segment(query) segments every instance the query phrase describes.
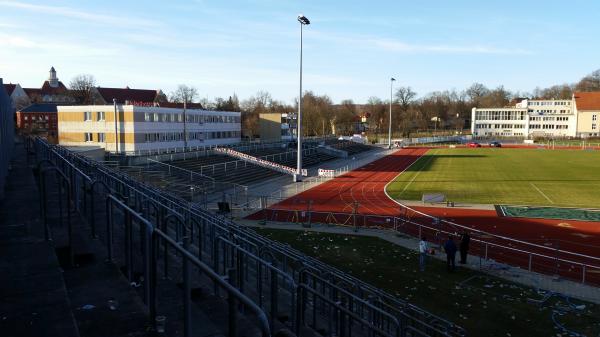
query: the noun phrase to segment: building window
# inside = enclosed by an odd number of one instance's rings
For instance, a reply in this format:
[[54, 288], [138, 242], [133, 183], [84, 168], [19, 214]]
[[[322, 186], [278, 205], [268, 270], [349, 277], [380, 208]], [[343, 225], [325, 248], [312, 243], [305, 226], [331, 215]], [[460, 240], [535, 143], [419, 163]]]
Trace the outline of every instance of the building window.
[[151, 114], [149, 113], [145, 113], [144, 116], [144, 121], [146, 122], [150, 122], [151, 120]]
[[591, 130], [596, 130], [597, 126], [597, 124], [593, 123], [591, 127], [593, 129]]
[[97, 121], [105, 121], [105, 112], [103, 111], [97, 111]]
[[91, 121], [92, 119], [92, 112], [90, 111], [85, 111], [84, 114], [84, 121]]
[[592, 116], [592, 121], [596, 121], [597, 119], [597, 115], [595, 114], [593, 115]]
[[105, 133], [99, 133], [97, 134], [98, 142], [105, 142]]
[[93, 134], [91, 133], [86, 132], [85, 134], [84, 132], [85, 142], [92, 142], [93, 140]]

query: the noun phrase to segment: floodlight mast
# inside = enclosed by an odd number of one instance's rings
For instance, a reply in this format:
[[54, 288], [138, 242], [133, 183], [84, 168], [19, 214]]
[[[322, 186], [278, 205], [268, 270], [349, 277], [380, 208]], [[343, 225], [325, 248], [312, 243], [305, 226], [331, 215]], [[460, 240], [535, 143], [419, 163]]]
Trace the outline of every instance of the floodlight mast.
[[388, 135], [388, 149], [392, 148], [391, 138], [392, 126], [391, 128], [392, 116], [392, 112], [393, 92], [393, 82], [396, 81], [393, 77], [390, 80], [390, 100], [389, 115], [388, 128], [389, 126]]
[[298, 182], [302, 180], [302, 145], [301, 141], [302, 135], [302, 67], [303, 45], [303, 25], [309, 25], [310, 23], [309, 19], [304, 16], [305, 15], [300, 14], [297, 19], [300, 24], [300, 63], [299, 86], [298, 115], [297, 118], [297, 168], [296, 173], [294, 176], [294, 181]]

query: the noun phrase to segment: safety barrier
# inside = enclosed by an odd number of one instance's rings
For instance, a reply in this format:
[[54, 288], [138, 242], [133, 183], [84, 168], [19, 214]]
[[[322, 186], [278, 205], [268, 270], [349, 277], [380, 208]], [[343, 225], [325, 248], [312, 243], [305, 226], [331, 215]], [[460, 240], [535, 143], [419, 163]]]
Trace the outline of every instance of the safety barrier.
[[556, 275], [586, 284], [600, 286], [600, 257], [586, 255], [560, 249], [560, 242], [551, 240], [538, 244], [493, 234], [456, 224], [405, 208], [401, 216], [385, 216], [362, 214], [358, 212], [359, 205], [350, 205], [351, 212], [324, 212], [311, 210], [312, 203], [308, 201], [304, 209], [268, 208], [254, 214], [250, 218], [268, 221], [301, 223], [309, 225], [316, 223], [353, 227], [356, 232], [361, 228], [370, 228], [391, 229], [418, 238], [425, 236], [430, 242], [437, 243], [440, 248], [450, 235], [457, 239], [466, 231], [472, 236], [469, 253], [480, 257], [485, 261], [496, 261], [530, 271], [550, 275]]
[[0, 200], [3, 199], [4, 192], [5, 180], [8, 174], [9, 167], [13, 150], [14, 134], [15, 127], [14, 122], [15, 110], [11, 103], [12, 101], [5, 89], [1, 77], [0, 79]]
[[[240, 152], [227, 148], [215, 148], [215, 151], [223, 153], [253, 164], [254, 164], [268, 168], [284, 173], [292, 175], [296, 174], [297, 170], [293, 168], [280, 164], [269, 161], [265, 159], [259, 158]], [[308, 174], [306, 169], [302, 169], [301, 172], [302, 176], [307, 176]]]
[[[166, 192], [136, 181], [123, 173], [57, 146], [52, 146], [37, 138], [34, 145], [37, 162], [45, 162], [39, 167], [57, 167], [44, 172], [58, 171], [62, 174], [56, 179], [65, 181], [64, 187], [58, 189], [69, 208], [81, 217], [93, 236], [100, 235], [106, 244], [108, 260], [123, 262], [129, 280], [133, 282], [135, 269], [140, 269], [144, 277], [141, 283], [143, 297], [153, 320], [157, 314], [155, 297], [158, 292], [157, 275], [167, 276], [177, 272], [183, 281], [184, 336], [189, 336], [192, 322], [190, 307], [189, 287], [201, 277], [213, 283], [214, 293], [218, 296], [225, 290], [229, 313], [229, 336], [235, 335], [240, 302], [246, 315], [252, 314], [263, 336], [270, 335], [278, 313], [285, 312], [290, 319], [287, 326], [294, 331], [306, 324], [305, 312], [313, 313], [318, 327], [326, 325], [336, 316], [334, 331], [340, 336], [349, 336], [352, 331], [362, 331], [367, 336], [412, 336], [417, 335], [440, 336], [463, 336], [467, 334], [461, 327], [423, 310], [289, 247], [263, 237], [252, 231]], [[106, 229], [102, 230], [91, 220], [98, 217], [103, 210], [106, 221]], [[124, 250], [113, 244], [113, 238], [121, 238]], [[94, 207], [101, 199], [106, 201], [105, 208]], [[193, 273], [190, 268], [197, 268], [200, 273]]]

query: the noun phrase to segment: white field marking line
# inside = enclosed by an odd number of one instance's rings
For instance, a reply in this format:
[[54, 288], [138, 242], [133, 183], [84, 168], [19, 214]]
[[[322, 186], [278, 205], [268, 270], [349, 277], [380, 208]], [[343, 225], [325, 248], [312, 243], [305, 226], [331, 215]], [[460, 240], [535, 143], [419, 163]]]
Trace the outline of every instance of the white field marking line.
[[536, 189], [543, 197], [551, 203], [554, 204], [554, 202], [544, 193], [537, 187], [534, 183], [530, 182], [530, 185]]
[[[433, 154], [432, 152], [432, 156], [429, 157], [427, 161], [417, 172], [409, 182], [400, 193], [399, 195], [398, 193], [398, 197], [400, 197], [414, 181], [418, 176], [422, 170], [426, 165], [428, 163], [433, 159]], [[424, 157], [422, 155], [420, 158], [415, 161], [415, 162], [418, 161]], [[440, 151], [438, 150], [436, 150], [436, 153]]]
[[[550, 250], [555, 250], [546, 246], [533, 243], [496, 234], [489, 233], [484, 231], [469, 227], [450, 221], [441, 219], [441, 222], [447, 223], [472, 232], [491, 235], [491, 236], [513, 242], [519, 243], [529, 247], [533, 247]], [[412, 166], [418, 159], [411, 164], [398, 174], [397, 174], [395, 178], [387, 183], [384, 187], [384, 191], [387, 197], [402, 208], [413, 211], [417, 214], [424, 216], [431, 219], [436, 219], [436, 217], [417, 210], [394, 199], [387, 193], [387, 186], [395, 180], [399, 176]], [[557, 249], [556, 252], [587, 258], [598, 261], [600, 261], [600, 257], [598, 257], [587, 255], [569, 251]], [[541, 256], [546, 256], [536, 253], [532, 253], [531, 251], [521, 250], [511, 248], [509, 249], [526, 252]], [[418, 222], [408, 221], [411, 223], [432, 229], [428, 226], [417, 223]], [[571, 263], [584, 264], [582, 263], [569, 261], [564, 259], [560, 259]], [[491, 242], [480, 241], [493, 245], [497, 245]], [[595, 268], [595, 266], [590, 266]]]

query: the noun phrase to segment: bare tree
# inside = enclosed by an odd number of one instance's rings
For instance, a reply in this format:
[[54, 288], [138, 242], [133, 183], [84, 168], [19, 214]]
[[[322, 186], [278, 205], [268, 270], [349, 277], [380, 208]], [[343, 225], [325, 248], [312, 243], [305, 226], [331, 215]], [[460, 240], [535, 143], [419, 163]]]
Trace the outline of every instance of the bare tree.
[[398, 102], [400, 105], [403, 111], [406, 111], [417, 95], [417, 93], [413, 91], [411, 87], [407, 86], [409, 87], [400, 87], [396, 90], [395, 97]]
[[90, 104], [95, 104], [95, 93], [96, 81], [93, 75], [87, 74], [81, 74], [76, 76], [71, 80], [70, 85], [69, 94], [77, 104], [87, 105]]
[[480, 105], [480, 102], [481, 98], [489, 93], [489, 89], [482, 84], [478, 83], [473, 83], [470, 87], [466, 89], [466, 93], [469, 97], [472, 105], [476, 107]]
[[171, 101], [177, 103], [192, 103], [198, 99], [198, 92], [196, 88], [192, 86], [188, 86], [184, 84], [180, 84], [175, 91], [171, 92], [170, 99]]
[[594, 91], [600, 91], [600, 69], [599, 69], [584, 77], [576, 86], [576, 90], [579, 91], [587, 91], [585, 92]]

